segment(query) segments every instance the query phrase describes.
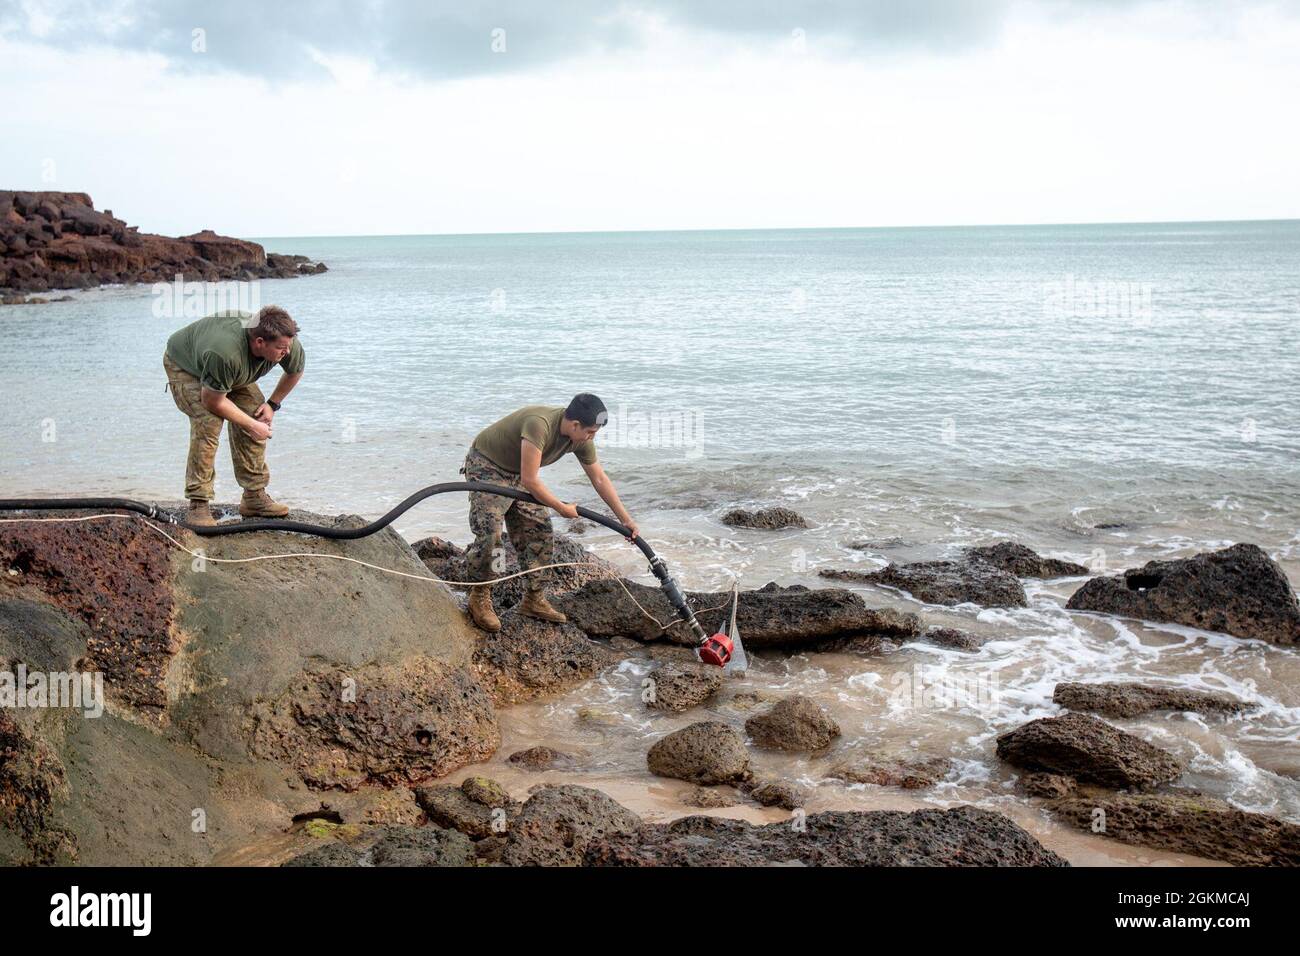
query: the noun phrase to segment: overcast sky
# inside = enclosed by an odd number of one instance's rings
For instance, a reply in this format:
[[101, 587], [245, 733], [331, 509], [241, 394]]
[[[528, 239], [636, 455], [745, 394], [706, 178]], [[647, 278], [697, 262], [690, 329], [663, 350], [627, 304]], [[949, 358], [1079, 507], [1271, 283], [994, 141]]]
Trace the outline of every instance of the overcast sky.
[[204, 228], [247, 236], [1300, 218], [1300, 2], [917, 0], [889, 3], [866, 0], [667, 0], [456, 3], [340, 0], [319, 3], [0, 0], [0, 188], [79, 190], [143, 230], [177, 234]]

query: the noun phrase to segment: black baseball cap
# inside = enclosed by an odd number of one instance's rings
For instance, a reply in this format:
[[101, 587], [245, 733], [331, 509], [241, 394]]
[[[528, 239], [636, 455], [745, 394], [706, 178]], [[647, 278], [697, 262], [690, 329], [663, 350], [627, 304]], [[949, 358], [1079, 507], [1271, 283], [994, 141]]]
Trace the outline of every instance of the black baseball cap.
[[580, 393], [573, 398], [566, 409], [564, 417], [577, 421], [585, 427], [604, 426], [608, 420], [608, 413], [605, 405], [599, 397], [589, 393]]

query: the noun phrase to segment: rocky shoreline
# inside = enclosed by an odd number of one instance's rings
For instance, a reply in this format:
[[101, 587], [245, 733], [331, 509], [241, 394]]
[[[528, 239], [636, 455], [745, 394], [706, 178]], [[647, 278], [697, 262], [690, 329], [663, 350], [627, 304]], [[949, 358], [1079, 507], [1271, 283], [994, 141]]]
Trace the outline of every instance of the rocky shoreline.
[[326, 265], [303, 256], [268, 253], [257, 243], [218, 235], [208, 230], [177, 238], [144, 233], [114, 217], [111, 210], [97, 211], [86, 193], [42, 191], [0, 191], [0, 304], [19, 304], [48, 301], [47, 297], [26, 294], [91, 288], [115, 284], [172, 282], [178, 277], [191, 282], [244, 281], [318, 274], [327, 271]]
[[[141, 519], [122, 518], [88, 522], [0, 526], [0, 659], [33, 672], [102, 672], [107, 701], [94, 720], [68, 709], [0, 709], [0, 863], [204, 864], [273, 834], [310, 834], [316, 848], [294, 855], [295, 865], [1065, 865], [1065, 861], [1005, 814], [971, 805], [911, 811], [806, 810], [807, 782], [771, 770], [771, 755], [795, 755], [813, 776], [849, 786], [931, 791], [953, 770], [948, 757], [914, 748], [889, 749], [847, 732], [815, 696], [755, 691], [695, 662], [683, 633], [657, 627], [629, 602], [614, 568], [560, 534], [557, 557], [588, 562], [561, 574], [555, 601], [570, 617], [562, 626], [519, 617], [517, 580], [498, 586], [503, 629], [491, 635], [475, 629], [463, 614], [464, 596], [442, 584], [379, 574], [339, 561], [240, 564], [235, 572], [172, 548]], [[1246, 705], [1226, 695], [1134, 682], [1058, 683], [1053, 699], [1063, 712], [1002, 732], [989, 758], [1016, 778], [1026, 805], [1038, 805], [1063, 824], [1127, 843], [1233, 863], [1300, 864], [1300, 826], [1265, 814], [1249, 813], [1187, 787], [1184, 760], [1108, 720], [1164, 711], [1221, 719]], [[645, 774], [683, 786], [683, 803], [706, 812], [667, 823], [648, 821], [597, 788], [538, 781], [524, 800], [482, 775], [453, 788], [439, 779], [492, 758], [502, 746], [501, 715], [509, 708], [554, 698], [631, 662], [646, 671], [638, 707], [674, 724], [645, 745]], [[770, 585], [741, 593], [740, 628], [750, 650], [773, 658], [834, 652], [874, 655], [914, 640], [974, 650], [954, 629], [926, 627], [923, 614], [871, 607], [857, 590]], [[1261, 549], [1239, 544], [1139, 578], [1162, 619], [1223, 621], [1244, 639], [1294, 644], [1295, 594]], [[1078, 567], [1003, 546], [878, 583], [891, 587], [931, 581], [944, 597], [1003, 599], [1005, 584], [981, 591], [990, 576], [1076, 576]], [[460, 579], [461, 549], [437, 538], [409, 545], [390, 529], [359, 541], [296, 540], [293, 548], [358, 559], [411, 574]], [[286, 536], [264, 532], [206, 540], [171, 530], [206, 559], [237, 559], [286, 551]], [[582, 772], [583, 757], [535, 746], [509, 755], [513, 773]], [[789, 821], [756, 825], [709, 814], [730, 806], [779, 808]], [[707, 629], [720, 626], [725, 593], [688, 594]], [[673, 620], [659, 590], [622, 581], [653, 617]], [[354, 527], [361, 519], [294, 513], [299, 519]], [[196, 808], [207, 824], [192, 829]]]

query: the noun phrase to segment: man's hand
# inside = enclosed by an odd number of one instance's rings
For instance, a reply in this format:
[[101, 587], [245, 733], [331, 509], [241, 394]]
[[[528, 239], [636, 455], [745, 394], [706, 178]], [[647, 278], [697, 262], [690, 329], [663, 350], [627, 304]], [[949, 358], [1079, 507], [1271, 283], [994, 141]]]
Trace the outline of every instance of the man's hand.
[[251, 420], [250, 424], [246, 426], [241, 426], [246, 434], [258, 442], [264, 442], [271, 438], [272, 434], [272, 428], [269, 422], [265, 422], [255, 418]]
[[274, 411], [269, 404], [263, 403], [255, 410], [253, 417], [257, 420], [265, 423], [270, 426], [273, 423]]
[[631, 539], [634, 540], [639, 537], [639, 528], [635, 521], [630, 518], [623, 521], [624, 525], [628, 528], [631, 533]]
[[555, 509], [563, 516], [570, 519], [575, 519], [579, 517], [576, 505], [565, 502], [560, 502], [559, 506]]

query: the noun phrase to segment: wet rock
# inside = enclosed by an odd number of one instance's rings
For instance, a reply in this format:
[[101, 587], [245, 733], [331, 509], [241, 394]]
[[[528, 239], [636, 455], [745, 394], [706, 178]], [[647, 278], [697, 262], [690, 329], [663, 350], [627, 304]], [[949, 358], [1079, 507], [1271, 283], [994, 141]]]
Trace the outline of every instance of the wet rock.
[[1083, 830], [1098, 832], [1121, 842], [1198, 856], [1241, 866], [1300, 866], [1300, 826], [1268, 815], [1243, 811], [1223, 801], [1205, 795], [1173, 793], [1149, 794], [1090, 793], [1056, 801], [1048, 806], [1056, 817]]
[[[549, 569], [546, 573], [546, 593], [552, 596], [573, 590], [591, 581], [607, 580], [619, 576], [619, 572], [612, 564], [589, 551], [566, 534], [555, 532], [552, 563], [576, 563], [582, 566]], [[465, 565], [465, 549], [437, 536], [416, 541], [412, 547], [431, 572], [440, 579], [461, 582], [473, 579]], [[493, 602], [498, 612], [517, 606], [523, 598], [527, 585], [526, 577], [517, 577], [492, 586]], [[504, 563], [498, 576], [513, 574], [523, 569], [508, 535], [502, 537]], [[458, 590], [468, 590], [462, 585], [451, 585]]]
[[809, 794], [807, 790], [789, 781], [768, 781], [757, 783], [750, 791], [750, 796], [761, 805], [769, 807], [777, 807], [788, 810], [792, 810], [805, 806]]
[[991, 546], [966, 548], [964, 553], [968, 560], [983, 562], [1019, 577], [1030, 578], [1050, 578], [1085, 575], [1091, 573], [1086, 566], [1073, 562], [1043, 557], [1024, 545], [1012, 542], [1001, 542]]
[[567, 785], [540, 787], [525, 803], [517, 818], [511, 822], [502, 858], [504, 864], [514, 866], [581, 866], [588, 845], [599, 840], [635, 832], [642, 824], [640, 818], [600, 791], [580, 786]]
[[648, 752], [648, 768], [655, 775], [685, 780], [702, 785], [724, 784], [741, 781], [748, 776], [749, 758], [742, 736], [728, 725], [715, 721], [703, 721], [671, 733], [656, 742]]
[[1091, 711], [1113, 717], [1129, 718], [1155, 711], [1166, 710], [1214, 715], [1235, 714], [1249, 708], [1247, 704], [1226, 694], [1139, 683], [1109, 682], [1087, 683], [1068, 682], [1056, 684], [1052, 700], [1062, 707], [1075, 711]]
[[362, 851], [339, 842], [330, 842], [313, 848], [281, 864], [284, 867], [352, 867], [361, 865]]
[[808, 752], [824, 749], [841, 733], [839, 726], [824, 709], [811, 699], [800, 694], [782, 699], [766, 713], [753, 716], [746, 720], [745, 729], [756, 745], [764, 748], [795, 752]]
[[1300, 642], [1300, 610], [1294, 590], [1282, 569], [1258, 545], [1238, 544], [1219, 551], [1202, 553], [1186, 559], [1153, 561], [1117, 576], [1092, 578], [1067, 601], [1068, 609], [1106, 613], [1153, 621], [1179, 624], [1250, 639], [1257, 639], [1288, 646]]
[[[49, 672], [100, 672], [108, 707], [98, 719], [86, 720], [76, 708], [47, 708], [0, 731], [0, 861], [24, 864], [62, 862], [90, 865], [203, 865], [282, 830], [287, 820], [330, 801], [361, 822], [412, 820], [413, 801], [371, 799], [378, 789], [405, 786], [490, 756], [498, 744], [495, 709], [469, 667], [475, 638], [450, 592], [426, 581], [383, 575], [344, 561], [253, 562], [230, 569], [174, 552], [143, 518], [124, 516], [76, 524], [0, 524], [0, 659]], [[361, 539], [294, 538], [294, 548], [424, 575], [426, 571], [404, 540], [389, 530]], [[283, 533], [261, 532], [206, 540], [172, 529], [182, 542], [212, 558], [241, 559], [286, 551]], [[176, 839], [177, 828], [196, 806], [223, 823], [202, 841]], [[291, 518], [327, 526], [348, 527], [346, 519], [294, 511]], [[162, 517], [177, 506], [161, 504]]]
[[531, 770], [538, 771], [567, 768], [573, 765], [574, 761], [571, 756], [544, 746], [537, 746], [513, 753], [508, 757], [508, 762]]
[[986, 638], [967, 631], [945, 627], [932, 627], [923, 634], [923, 640], [928, 643], [963, 651], [976, 651], [986, 643]]
[[737, 793], [729, 788], [717, 788], [696, 786], [685, 793], [681, 798], [683, 803], [689, 806], [706, 809], [717, 809], [735, 806], [740, 802]]
[[619, 661], [618, 656], [571, 624], [557, 624], [541, 621], [510, 611], [501, 616], [501, 629], [494, 633], [485, 632], [473, 658], [474, 670], [482, 686], [488, 689], [498, 704], [512, 704], [563, 691], [594, 677]]
[[282, 864], [287, 867], [459, 867], [476, 864], [475, 846], [462, 833], [433, 826], [386, 826], [378, 828], [355, 845], [332, 840], [312, 849]]
[[697, 665], [665, 664], [657, 667], [648, 675], [649, 687], [642, 693], [648, 707], [673, 713], [680, 713], [709, 701], [722, 685], [721, 668], [701, 664]]
[[689, 817], [663, 825], [649, 825], [629, 834], [592, 841], [585, 854], [587, 866], [760, 866], [788, 864], [822, 866], [1062, 866], [1068, 864], [1003, 815], [969, 806], [947, 810], [828, 812], [808, 815], [803, 831], [795, 832], [787, 820], [758, 827], [739, 821], [700, 816]]
[[1000, 759], [1029, 770], [1069, 775], [1078, 780], [1113, 788], [1149, 789], [1178, 777], [1183, 771], [1183, 764], [1171, 754], [1133, 735], [1089, 715], [1078, 713], [1069, 713], [1063, 716], [1034, 720], [997, 738], [997, 754]]
[[[817, 647], [837, 639], [873, 634], [898, 640], [909, 640], [921, 631], [916, 615], [867, 607], [861, 596], [841, 587], [812, 590], [798, 586], [783, 588], [771, 583], [761, 589], [739, 592], [738, 626], [746, 648], [791, 647]], [[624, 580], [623, 584], [654, 619], [670, 625], [666, 631], [643, 615], [615, 580], [589, 582], [573, 592], [559, 596], [552, 602], [569, 617], [570, 622], [595, 638], [630, 637], [645, 641], [667, 640], [693, 646], [693, 639], [659, 588]], [[730, 610], [730, 594], [723, 592], [688, 592], [685, 597], [708, 633], [720, 631]]]
[[[462, 765], [490, 757], [500, 742], [492, 701], [470, 673], [434, 660], [416, 658], [401, 665], [355, 669], [333, 668], [305, 675], [281, 698], [254, 706], [252, 752], [293, 766], [311, 787], [353, 790], [365, 784], [407, 785], [444, 775]], [[355, 681], [355, 701], [342, 692]]]
[[423, 787], [416, 790], [416, 800], [431, 822], [439, 826], [460, 832], [473, 839], [483, 839], [506, 832], [510, 821], [518, 815], [521, 805], [510, 797], [499, 784], [484, 778], [470, 777], [458, 787], [448, 786]]
[[1039, 772], [1026, 774], [1019, 781], [1020, 786], [1027, 796], [1051, 799], [1063, 798], [1073, 795], [1078, 789], [1077, 782], [1072, 777], [1056, 774]]
[[886, 586], [907, 592], [923, 603], [951, 606], [968, 603], [989, 607], [1024, 607], [1028, 605], [1027, 596], [1017, 576], [977, 561], [929, 561], [901, 565], [891, 564], [884, 569], [872, 572], [849, 570], [821, 569], [818, 574], [823, 577]]
[[722, 523], [728, 526], [767, 530], [776, 530], [788, 528], [808, 528], [808, 523], [801, 515], [789, 508], [775, 506], [752, 511], [738, 508], [726, 512], [721, 518]]
[[946, 757], [911, 754], [860, 753], [849, 755], [837, 762], [828, 772], [828, 776], [854, 784], [865, 784], [877, 786], [900, 787], [906, 789], [926, 789], [932, 787], [944, 778], [951, 767], [951, 761]]
[[474, 865], [476, 854], [472, 843], [463, 833], [434, 826], [417, 827], [386, 827], [384, 833], [363, 858], [362, 863], [377, 867], [460, 867]]

